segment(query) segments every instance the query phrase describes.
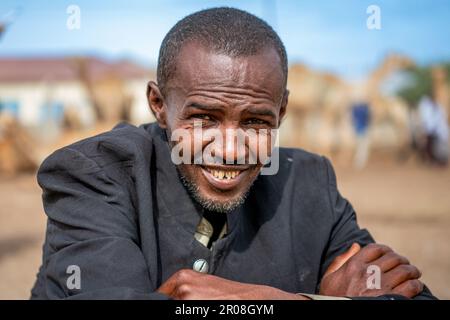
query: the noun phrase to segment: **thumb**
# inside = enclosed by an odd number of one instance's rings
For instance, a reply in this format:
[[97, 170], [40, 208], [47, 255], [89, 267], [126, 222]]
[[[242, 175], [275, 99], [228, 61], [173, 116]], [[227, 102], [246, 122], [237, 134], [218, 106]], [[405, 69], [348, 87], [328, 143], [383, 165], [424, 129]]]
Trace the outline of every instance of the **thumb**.
[[348, 260], [358, 252], [361, 250], [361, 246], [357, 243], [353, 243], [352, 245], [347, 251], [340, 255], [335, 258], [326, 271], [324, 275], [324, 277], [336, 271], [342, 267]]
[[156, 291], [160, 293], [164, 294], [168, 296], [172, 296], [171, 295], [175, 288], [175, 283], [173, 280], [169, 279], [159, 287]]

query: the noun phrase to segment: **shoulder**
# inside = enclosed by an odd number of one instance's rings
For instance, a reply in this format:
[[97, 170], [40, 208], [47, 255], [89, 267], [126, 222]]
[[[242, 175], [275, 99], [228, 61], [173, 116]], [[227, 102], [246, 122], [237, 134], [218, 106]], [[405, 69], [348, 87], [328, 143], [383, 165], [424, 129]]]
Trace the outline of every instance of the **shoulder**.
[[280, 147], [279, 150], [280, 155], [280, 159], [283, 159], [288, 160], [288, 157], [292, 159], [294, 163], [300, 163], [304, 165], [313, 165], [317, 163], [323, 162], [324, 157], [320, 155], [313, 153], [307, 151], [300, 148], [286, 148]]
[[333, 168], [330, 162], [326, 157], [303, 150], [299, 148], [279, 148], [279, 172], [281, 177], [287, 175], [302, 178], [310, 183], [336, 184], [336, 179]]
[[330, 196], [330, 190], [336, 189], [336, 178], [330, 162], [327, 158], [301, 149], [287, 148], [279, 148], [278, 156], [272, 156], [272, 161], [270, 165], [274, 165], [275, 169], [269, 174], [261, 174], [258, 178], [256, 185], [258, 185], [258, 190], [263, 189], [267, 189], [271, 194], [282, 193], [284, 197], [299, 200], [306, 200], [309, 202], [321, 202], [325, 203], [329, 202]]
[[329, 236], [337, 216], [335, 212], [333, 196], [336, 187], [332, 186], [335, 182], [334, 173], [330, 163], [325, 157], [301, 149], [279, 148], [279, 168], [277, 173], [272, 175], [260, 175], [255, 183], [255, 187], [252, 191], [252, 203], [258, 203], [259, 199], [268, 199], [260, 209], [260, 213], [267, 219], [271, 219], [275, 212], [276, 219], [273, 219], [274, 223], [281, 225], [288, 230], [303, 230], [298, 236], [308, 235], [307, 239], [300, 240], [308, 244], [310, 240], [325, 244]]
[[140, 158], [150, 157], [153, 147], [153, 138], [152, 134], [155, 124], [150, 124], [139, 127], [124, 123], [120, 123], [111, 130], [92, 137], [87, 138], [74, 143], [57, 150], [45, 159], [40, 168], [40, 172], [47, 169], [58, 170], [62, 169], [66, 170], [83, 171], [88, 171], [94, 168], [100, 168], [105, 169], [116, 164], [132, 163], [138, 161], [144, 161]]
[[256, 183], [258, 192], [262, 190], [269, 196], [281, 198], [279, 199], [288, 202], [292, 208], [297, 208], [296, 212], [302, 212], [302, 217], [309, 216], [316, 218], [319, 214], [325, 219], [331, 221], [334, 215], [333, 210], [333, 193], [337, 190], [335, 174], [330, 162], [327, 158], [317, 154], [311, 153], [301, 149], [285, 148], [279, 148], [279, 167], [277, 172], [272, 175], [260, 175]]
[[145, 173], [149, 172], [153, 157], [156, 139], [161, 139], [161, 129], [155, 124], [149, 124], [138, 127], [127, 124], [121, 124], [106, 132], [74, 143], [55, 151], [44, 160], [37, 173], [37, 181], [43, 190], [59, 190], [69, 185], [81, 184], [88, 185], [95, 189], [105, 185], [113, 185], [124, 190], [134, 190], [134, 182]]

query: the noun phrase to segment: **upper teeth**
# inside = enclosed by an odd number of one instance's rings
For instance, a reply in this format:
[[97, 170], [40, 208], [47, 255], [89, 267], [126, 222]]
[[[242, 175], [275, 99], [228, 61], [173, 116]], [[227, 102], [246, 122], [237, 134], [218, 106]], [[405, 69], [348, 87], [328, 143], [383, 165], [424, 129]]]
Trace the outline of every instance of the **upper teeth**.
[[214, 170], [208, 170], [215, 178], [222, 179], [233, 179], [237, 176], [239, 175], [240, 171], [232, 171]]

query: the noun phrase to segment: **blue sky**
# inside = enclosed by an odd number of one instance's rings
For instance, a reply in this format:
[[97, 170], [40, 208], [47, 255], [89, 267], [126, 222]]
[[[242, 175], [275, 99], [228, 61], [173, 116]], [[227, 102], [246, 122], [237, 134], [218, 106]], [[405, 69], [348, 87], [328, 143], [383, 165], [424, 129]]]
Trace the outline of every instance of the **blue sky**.
[[[155, 65], [161, 40], [173, 24], [185, 15], [204, 8], [219, 6], [230, 6], [247, 10], [266, 20], [275, 27], [285, 44], [290, 62], [303, 62], [315, 68], [337, 73], [350, 78], [362, 76], [376, 66], [385, 54], [393, 51], [409, 55], [422, 65], [445, 60], [450, 61], [450, 1], [438, 0], [370, 0], [315, 0], [278, 1], [274, 0], [223, 1], [185, 0], [147, 1], [143, 0], [109, 1], [62, 0], [48, 1], [16, 0], [1, 0], [0, 5], [0, 19], [9, 19], [8, 12], [16, 8], [16, 19], [0, 41], [0, 56], [60, 55], [86, 53], [115, 58], [129, 57], [150, 65]], [[381, 8], [381, 30], [370, 30], [366, 29], [367, 7], [373, 3]], [[81, 29], [69, 31], [66, 26], [67, 15], [66, 8], [72, 4], [78, 5], [81, 10]]]

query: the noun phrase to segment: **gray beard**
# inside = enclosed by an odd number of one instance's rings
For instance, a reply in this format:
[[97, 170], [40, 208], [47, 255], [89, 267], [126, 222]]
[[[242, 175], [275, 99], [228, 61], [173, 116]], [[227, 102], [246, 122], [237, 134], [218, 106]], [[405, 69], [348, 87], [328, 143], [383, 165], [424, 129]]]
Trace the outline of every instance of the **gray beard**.
[[237, 198], [226, 202], [219, 202], [202, 196], [199, 190], [199, 188], [194, 182], [189, 180], [177, 167], [178, 172], [181, 180], [183, 184], [192, 198], [201, 206], [205, 209], [213, 212], [222, 213], [230, 213], [236, 209], [244, 203], [248, 195], [253, 182], [244, 193]]

